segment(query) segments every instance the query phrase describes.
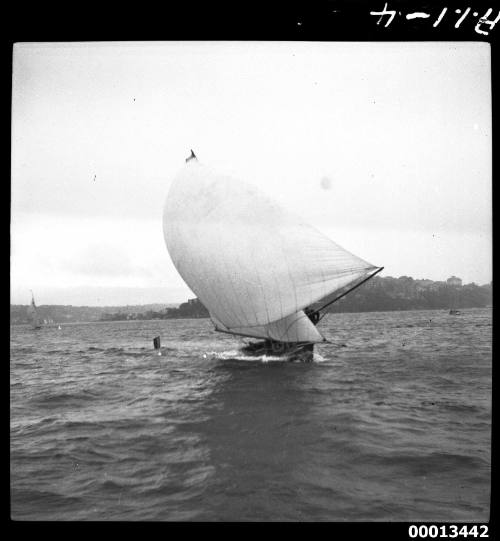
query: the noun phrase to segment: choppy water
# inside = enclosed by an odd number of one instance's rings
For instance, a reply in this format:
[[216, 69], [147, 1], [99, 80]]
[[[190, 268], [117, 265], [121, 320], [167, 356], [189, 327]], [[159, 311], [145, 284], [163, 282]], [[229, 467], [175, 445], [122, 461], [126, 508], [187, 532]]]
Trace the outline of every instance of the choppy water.
[[[192, 520], [411, 521], [485, 521], [489, 518], [490, 470], [492, 311], [471, 309], [460, 316], [450, 316], [444, 311], [424, 311], [329, 315], [320, 326], [333, 344], [318, 347], [321, 362], [307, 364], [234, 360], [232, 356], [241, 340], [214, 332], [208, 319], [76, 324], [34, 331], [26, 327], [11, 327], [11, 514], [14, 519], [57, 520]], [[161, 334], [163, 354], [160, 358], [152, 351], [152, 338]]]

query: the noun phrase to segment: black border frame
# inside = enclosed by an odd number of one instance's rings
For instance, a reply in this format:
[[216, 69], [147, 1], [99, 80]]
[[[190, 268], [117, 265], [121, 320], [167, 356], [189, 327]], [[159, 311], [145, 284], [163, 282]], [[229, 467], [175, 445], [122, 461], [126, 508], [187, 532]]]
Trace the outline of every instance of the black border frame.
[[[107, 4], [77, 3], [47, 3], [10, 5], [10, 17], [4, 11], [3, 51], [6, 64], [8, 95], [6, 102], [10, 146], [12, 47], [17, 42], [72, 41], [192, 41], [204, 40], [237, 41], [410, 41], [477, 41], [489, 43], [491, 47], [491, 78], [493, 127], [492, 150], [493, 161], [492, 198], [494, 208], [499, 138], [496, 134], [498, 103], [498, 42], [500, 34], [500, 21], [487, 36], [478, 34], [467, 20], [456, 30], [452, 21], [444, 21], [435, 29], [428, 20], [406, 21], [402, 15], [396, 17], [388, 27], [376, 23], [377, 18], [368, 12], [382, 10], [386, 0], [313, 0], [298, 2], [280, 2], [203, 2], [198, 5], [194, 2], [156, 4], [143, 2], [139, 5], [120, 3]], [[394, 536], [398, 539], [408, 539], [408, 522], [349, 522], [311, 523], [291, 523], [297, 533], [319, 526], [328, 533], [348, 537], [361, 536], [365, 539], [381, 536]], [[406, 13], [420, 11], [437, 14], [446, 6], [450, 11], [470, 7], [482, 13], [491, 6], [494, 15], [499, 8], [495, 2], [465, 1], [387, 0], [388, 8]], [[96, 522], [76, 522], [82, 534], [95, 526], [103, 534], [118, 533], [124, 525], [128, 534], [141, 533], [152, 524], [162, 529], [173, 528], [180, 533], [193, 532], [202, 524], [204, 534], [210, 533], [204, 523]], [[496, 539], [496, 522], [498, 465], [496, 435], [498, 431], [498, 400], [495, 395], [495, 384], [499, 376], [493, 360], [492, 371], [492, 453], [489, 539]], [[4, 514], [9, 526], [18, 533], [31, 530], [38, 535], [43, 532], [67, 535], [73, 528], [74, 522], [25, 522], [12, 520], [10, 510], [10, 482], [9, 478], [9, 503]], [[290, 523], [264, 523], [268, 533], [276, 531], [290, 532]], [[256, 527], [255, 523], [233, 522], [242, 534]], [[483, 523], [420, 522], [416, 525], [471, 525]], [[9, 398], [9, 375], [5, 378], [6, 402]], [[493, 334], [493, 359], [496, 351], [496, 340]], [[8, 199], [10, 203], [10, 183], [7, 183]], [[493, 240], [496, 223], [493, 211]], [[497, 327], [494, 314], [493, 329]], [[10, 204], [7, 214], [11, 218]]]

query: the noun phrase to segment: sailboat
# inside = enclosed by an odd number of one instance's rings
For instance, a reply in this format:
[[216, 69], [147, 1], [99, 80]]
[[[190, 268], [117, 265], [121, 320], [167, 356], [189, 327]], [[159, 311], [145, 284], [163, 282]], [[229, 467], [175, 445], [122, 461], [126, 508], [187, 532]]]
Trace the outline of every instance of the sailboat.
[[40, 329], [42, 325], [41, 324], [37, 311], [37, 309], [34, 298], [33, 292], [30, 289], [32, 296], [32, 298], [31, 305], [29, 305], [27, 310], [30, 321], [31, 319], [31, 324], [33, 329]]
[[383, 270], [351, 253], [250, 185], [214, 172], [191, 156], [170, 186], [163, 212], [163, 230], [166, 246], [173, 263], [180, 275], [208, 310], [216, 331], [259, 340], [241, 348], [245, 353], [283, 355], [291, 360], [312, 361], [314, 344], [327, 341], [316, 327], [330, 305]]

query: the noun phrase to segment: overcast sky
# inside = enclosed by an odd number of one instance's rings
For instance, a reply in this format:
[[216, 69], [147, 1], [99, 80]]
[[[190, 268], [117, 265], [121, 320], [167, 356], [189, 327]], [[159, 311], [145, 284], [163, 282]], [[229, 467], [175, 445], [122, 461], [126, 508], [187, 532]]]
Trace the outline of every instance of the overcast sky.
[[162, 210], [169, 184], [192, 149], [206, 166], [257, 185], [347, 249], [374, 264], [385, 267], [382, 275], [445, 280], [454, 273], [466, 282], [487, 283], [492, 279], [491, 236], [491, 126], [490, 49], [486, 43], [355, 43], [138, 42], [128, 43], [15, 44], [13, 68], [12, 152], [11, 303], [28, 304], [32, 288], [38, 304], [100, 305], [181, 302], [192, 295], [169, 260], [162, 235]]

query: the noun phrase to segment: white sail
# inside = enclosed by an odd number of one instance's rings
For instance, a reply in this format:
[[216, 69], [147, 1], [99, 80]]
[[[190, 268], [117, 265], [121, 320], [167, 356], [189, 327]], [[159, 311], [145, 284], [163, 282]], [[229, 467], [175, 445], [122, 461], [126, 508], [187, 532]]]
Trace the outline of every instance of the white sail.
[[166, 245], [173, 262], [181, 276], [209, 311], [215, 324], [223, 331], [284, 341], [321, 341], [322, 337], [301, 310], [340, 289], [367, 276], [378, 268], [350, 253], [290, 212], [281, 208], [269, 198], [254, 188], [238, 181], [215, 174], [195, 160], [189, 160], [171, 186], [164, 209], [163, 226]]
[[216, 330], [244, 336], [260, 338], [265, 338], [281, 342], [306, 342], [315, 343], [324, 341], [324, 337], [319, 333], [315, 326], [302, 310], [278, 321], [270, 323], [266, 325], [251, 327], [234, 327], [230, 330], [211, 313], [211, 318], [215, 326]]

